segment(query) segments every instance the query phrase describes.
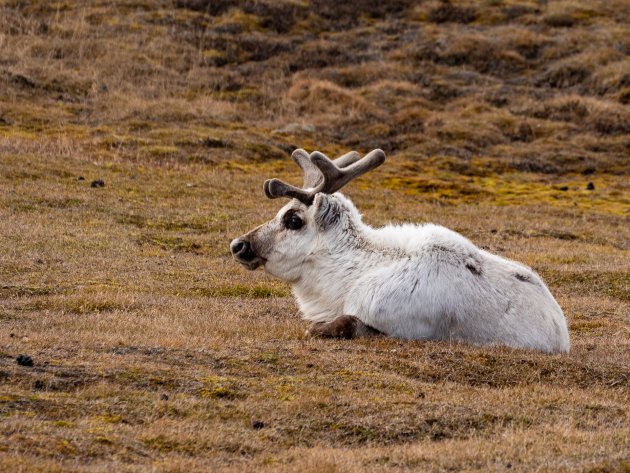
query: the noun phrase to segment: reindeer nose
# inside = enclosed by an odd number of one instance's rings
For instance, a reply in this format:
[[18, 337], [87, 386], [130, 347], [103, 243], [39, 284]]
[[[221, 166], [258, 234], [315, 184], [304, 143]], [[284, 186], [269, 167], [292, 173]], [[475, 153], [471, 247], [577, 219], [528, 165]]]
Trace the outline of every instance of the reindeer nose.
[[256, 258], [256, 255], [252, 249], [249, 241], [241, 239], [236, 239], [231, 242], [230, 247], [232, 254], [236, 259], [244, 261], [251, 261]]

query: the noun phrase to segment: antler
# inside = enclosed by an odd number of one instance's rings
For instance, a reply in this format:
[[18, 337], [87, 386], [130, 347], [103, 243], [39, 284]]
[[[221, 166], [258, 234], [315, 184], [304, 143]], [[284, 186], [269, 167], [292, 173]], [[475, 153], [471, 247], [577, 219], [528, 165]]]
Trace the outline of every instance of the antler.
[[354, 151], [347, 153], [333, 161], [317, 150], [309, 155], [302, 149], [297, 149], [292, 153], [292, 157], [304, 173], [304, 185], [302, 189], [296, 187], [277, 179], [266, 180], [264, 184], [264, 191], [268, 198], [291, 197], [299, 200], [306, 205], [311, 205], [316, 194], [320, 192], [331, 194], [337, 191], [353, 179], [381, 165], [385, 160], [385, 153], [379, 149], [375, 149], [361, 159], [359, 154]]

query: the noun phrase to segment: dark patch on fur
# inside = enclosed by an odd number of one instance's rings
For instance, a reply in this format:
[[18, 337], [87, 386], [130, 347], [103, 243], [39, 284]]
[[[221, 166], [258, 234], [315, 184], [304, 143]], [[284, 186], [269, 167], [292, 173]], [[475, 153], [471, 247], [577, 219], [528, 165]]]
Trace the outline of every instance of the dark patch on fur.
[[464, 254], [459, 252], [452, 248], [447, 247], [442, 245], [437, 244], [430, 246], [430, 251], [438, 253], [450, 253], [455, 256], [455, 264], [463, 263], [468, 270], [473, 274], [477, 276], [482, 276], [482, 269], [481, 264], [477, 260], [473, 254]]
[[433, 245], [432, 248], [433, 249], [436, 251], [449, 252], [453, 252], [453, 250], [449, 248], [445, 247], [441, 245]]
[[419, 282], [420, 281], [416, 280], [412, 289], [411, 294], [413, 294], [417, 287]]
[[325, 228], [329, 227], [338, 223], [341, 217], [341, 210], [335, 202], [330, 199], [326, 199], [325, 205], [320, 208], [319, 220], [322, 227]]
[[478, 276], [481, 275], [481, 269], [471, 263], [466, 263], [466, 268], [473, 274]]
[[516, 273], [515, 272], [514, 277], [520, 281], [529, 283], [534, 284], [534, 283], [530, 277], [526, 275], [520, 273]]

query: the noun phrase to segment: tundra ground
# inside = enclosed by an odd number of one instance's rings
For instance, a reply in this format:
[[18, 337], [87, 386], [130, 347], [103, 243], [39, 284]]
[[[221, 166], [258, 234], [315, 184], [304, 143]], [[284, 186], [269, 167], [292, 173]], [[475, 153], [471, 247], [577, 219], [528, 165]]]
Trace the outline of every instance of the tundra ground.
[[[487, 1], [469, 2], [355, 1], [340, 5], [332, 1], [208, 1], [26, 2], [0, 1], [0, 471], [445, 471], [630, 471], [630, 183], [630, 6], [627, 1]], [[282, 203], [263, 198], [262, 179], [275, 176], [300, 183], [298, 170], [287, 155], [296, 146], [336, 153], [382, 147], [390, 157], [384, 166], [348, 186], [347, 191], [370, 224], [431, 221], [457, 230], [482, 247], [533, 266], [544, 278], [567, 315], [573, 344], [570, 354], [553, 356], [504, 348], [480, 348], [462, 344], [384, 339], [343, 341], [307, 340], [288, 287], [259, 271], [247, 273], [230, 259], [228, 241], [272, 217]], [[18, 354], [32, 357], [33, 367], [16, 364]]]

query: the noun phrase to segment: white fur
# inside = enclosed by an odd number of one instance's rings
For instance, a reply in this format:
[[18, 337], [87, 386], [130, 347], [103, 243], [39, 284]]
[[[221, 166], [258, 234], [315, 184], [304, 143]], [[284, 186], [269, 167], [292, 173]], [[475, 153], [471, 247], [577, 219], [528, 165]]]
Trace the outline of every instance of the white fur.
[[[291, 283], [303, 317], [313, 322], [330, 321], [342, 315], [354, 315], [366, 324], [390, 336], [408, 339], [460, 340], [482, 345], [502, 345], [553, 352], [566, 352], [570, 349], [567, 325], [561, 309], [540, 277], [531, 268], [480, 249], [458, 233], [437, 225], [390, 225], [377, 230], [365, 225], [354, 205], [339, 193], [331, 195], [318, 194], [309, 208], [294, 200], [285, 206], [275, 219], [248, 234], [262, 250], [266, 271]], [[286, 230], [282, 225], [282, 217], [289, 208], [299, 212], [307, 222], [299, 231]], [[339, 218], [332, 224], [325, 226], [319, 221], [326, 212]]]

